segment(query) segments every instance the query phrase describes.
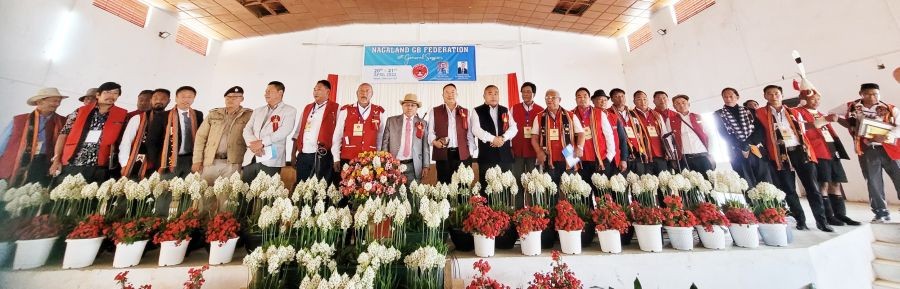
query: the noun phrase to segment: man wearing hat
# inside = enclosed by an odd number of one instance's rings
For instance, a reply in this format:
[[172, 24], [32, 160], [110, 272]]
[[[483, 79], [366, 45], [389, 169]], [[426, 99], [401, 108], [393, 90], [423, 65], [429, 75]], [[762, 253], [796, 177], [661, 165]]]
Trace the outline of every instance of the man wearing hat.
[[36, 107], [33, 112], [15, 116], [0, 138], [0, 179], [6, 179], [11, 188], [29, 183], [38, 182], [44, 185], [48, 185], [51, 179], [48, 173], [51, 159], [54, 155], [54, 146], [66, 118], [56, 113], [56, 109], [60, 106], [62, 100], [68, 96], [62, 96], [56, 88], [41, 88], [37, 93], [26, 101], [28, 105]]
[[122, 168], [120, 176], [138, 180], [148, 177], [158, 169], [161, 150], [161, 144], [165, 129], [166, 114], [165, 109], [170, 101], [170, 91], [161, 88], [151, 92], [150, 106], [152, 110], [139, 113], [129, 119], [119, 145], [118, 160]]
[[[609, 108], [610, 104], [608, 96], [602, 88], [594, 91], [591, 97], [591, 101], [593, 102], [594, 108], [601, 111], [601, 115], [605, 117], [612, 130], [611, 135], [607, 137], [612, 139], [615, 148], [612, 152], [613, 156], [612, 160], [608, 158], [603, 159], [604, 170], [601, 172], [609, 177], [620, 172], [619, 168], [623, 168], [627, 167], [628, 149], [628, 145], [626, 133], [623, 124], [619, 122], [616, 114], [610, 113]], [[606, 153], [611, 153], [608, 149]]]
[[509, 114], [507, 107], [499, 105], [499, 88], [494, 85], [488, 85], [483, 91], [484, 104], [473, 108], [474, 113], [471, 115], [472, 133], [476, 139], [478, 149], [472, 157], [477, 159], [481, 186], [486, 189], [485, 175], [488, 169], [498, 166], [504, 171], [510, 171], [513, 160], [510, 141], [518, 132], [515, 121]]
[[371, 103], [373, 93], [372, 86], [367, 83], [363, 83], [358, 86], [356, 103], [345, 105], [339, 110], [335, 128], [332, 139], [331, 153], [335, 156], [339, 156], [332, 162], [336, 180], [340, 182], [340, 175], [341, 165], [348, 163], [353, 159], [357, 158], [360, 153], [377, 151], [381, 146], [385, 120], [384, 110], [381, 106]]
[[241, 106], [244, 90], [239, 86], [234, 86], [224, 93], [225, 107], [212, 109], [205, 120], [200, 126], [197, 131], [195, 144], [193, 150], [193, 159], [192, 172], [201, 172], [204, 178], [211, 186], [218, 177], [227, 177], [239, 170], [247, 147], [243, 137], [243, 130], [252, 115], [252, 110]]
[[[596, 173], [605, 173], [607, 166], [614, 162], [617, 148], [615, 142], [614, 132], [610, 123], [609, 118], [603, 108], [597, 108], [592, 106], [592, 101], [587, 88], [581, 87], [576, 92], [576, 100], [577, 106], [574, 110], [574, 113], [580, 122], [584, 130], [584, 152], [580, 166], [579, 173], [583, 180], [589, 184], [593, 183], [591, 177]], [[605, 94], [601, 90], [595, 93], [596, 98], [600, 98], [599, 92]]]
[[64, 177], [70, 175], [80, 174], [89, 182], [103, 182], [118, 174], [118, 163], [114, 161], [114, 151], [117, 147], [124, 128], [128, 111], [114, 104], [121, 94], [121, 86], [113, 82], [106, 82], [98, 87], [97, 98], [97, 103], [83, 106], [68, 116], [65, 124], [62, 128], [54, 151], [50, 173], [58, 176], [55, 182], [61, 182]]
[[403, 114], [389, 117], [386, 121], [382, 141], [381, 150], [389, 152], [397, 158], [403, 164], [407, 166], [404, 172], [407, 178], [408, 183], [414, 180], [421, 183], [422, 177], [427, 173], [430, 160], [430, 149], [427, 145], [426, 140], [428, 128], [428, 123], [423, 119], [418, 116], [417, 111], [421, 106], [421, 102], [418, 101], [416, 94], [407, 93], [401, 102]]
[[85, 93], [84, 95], [78, 98], [79, 101], [83, 103], [84, 106], [89, 105], [97, 103], [97, 98], [96, 93], [98, 92], [96, 88], [89, 88]]

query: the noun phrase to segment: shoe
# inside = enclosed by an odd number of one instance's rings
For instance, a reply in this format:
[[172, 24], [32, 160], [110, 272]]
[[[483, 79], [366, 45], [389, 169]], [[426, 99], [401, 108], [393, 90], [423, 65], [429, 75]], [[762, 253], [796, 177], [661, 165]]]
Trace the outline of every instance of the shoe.
[[825, 219], [827, 219], [827, 223], [832, 226], [845, 226], [845, 222], [842, 221], [836, 217], [832, 216], [830, 216]]
[[822, 197], [824, 211], [825, 215], [825, 219], [828, 224], [832, 226], [845, 226], [844, 222], [843, 222], [836, 218], [836, 210], [834, 210], [833, 199], [829, 197]]
[[829, 195], [828, 198], [830, 202], [832, 209], [833, 209], [834, 217], [847, 225], [854, 226], [859, 226], [861, 223], [851, 219], [846, 216], [846, 212], [845, 199], [840, 195]]
[[857, 226], [861, 225], [861, 223], [850, 218], [846, 216], [836, 216], [837, 220], [838, 219], [847, 225], [852, 226]]
[[832, 227], [825, 223], [817, 223], [817, 225], [816, 225], [819, 230], [826, 232], [834, 232], [834, 230]]
[[872, 219], [871, 223], [875, 224], [879, 224], [886, 223], [891, 221], [890, 216], [876, 216], [876, 217]]
[[809, 227], [804, 223], [798, 223], [796, 227], [797, 230], [809, 230]]

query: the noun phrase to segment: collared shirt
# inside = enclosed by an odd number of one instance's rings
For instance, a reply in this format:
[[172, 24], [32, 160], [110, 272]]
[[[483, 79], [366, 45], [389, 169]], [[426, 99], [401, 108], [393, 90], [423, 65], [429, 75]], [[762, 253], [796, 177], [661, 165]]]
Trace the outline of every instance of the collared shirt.
[[[139, 113], [131, 117], [123, 131], [123, 134], [119, 145], [118, 158], [119, 164], [123, 167], [125, 167], [130, 157], [132, 147], [134, 139], [137, 134], [138, 128], [142, 115], [155, 113], [152, 111]], [[148, 117], [145, 127], [144, 136], [142, 142], [146, 140], [146, 132], [150, 125]]]
[[[584, 129], [577, 117], [572, 117], [572, 127], [574, 133], [584, 133]], [[536, 119], [532, 125], [532, 131], [535, 132], [540, 133], [540, 120]], [[559, 114], [560, 110], [557, 110], [557, 113], [550, 113], [551, 121], [556, 121], [555, 117]], [[562, 138], [563, 136], [563, 132], [559, 132], [559, 137]], [[577, 144], [573, 144], [573, 146], [575, 145]], [[550, 110], [544, 110], [549, 111]]]
[[190, 117], [191, 109], [184, 110], [178, 109], [179, 124], [181, 133], [179, 147], [180, 145], [179, 152], [183, 154], [188, 152], [188, 154], [192, 153], [193, 148], [185, 148], [186, 143], [184, 140], [188, 137], [193, 137], [190, 135], [192, 128], [187, 126], [190, 125], [185, 121], [186, 115]]
[[[407, 160], [412, 159], [412, 148], [414, 144], [413, 139], [416, 129], [416, 125], [415, 116], [407, 116], [404, 114], [402, 119], [401, 132], [401, 140], [400, 149], [397, 156], [397, 159], [403, 161]], [[406, 147], [408, 141], [409, 149], [410, 147], [408, 154], [405, 154], [404, 148]], [[408, 123], [411, 127], [410, 128], [410, 134], [407, 134], [407, 131], [406, 127]]]
[[[447, 124], [447, 137], [449, 141], [447, 146], [444, 147], [449, 148], [457, 148], [458, 146], [456, 135], [456, 129], [457, 131], [456, 122], [456, 110], [461, 107], [457, 104], [453, 110], [449, 109], [446, 105], [442, 106], [447, 110], [447, 117], [448, 115]], [[437, 139], [436, 135], [434, 131], [435, 126], [432, 125], [429, 132], [429, 142], [432, 142]], [[428, 124], [434, 124], [434, 118], [433, 116], [434, 112], [432, 108], [428, 115]], [[468, 115], [469, 121], [469, 126], [472, 127], [472, 121], [471, 123], [473, 113]], [[470, 148], [475, 144], [470, 143]]]
[[[46, 154], [45, 148], [52, 148], [54, 144], [47, 144], [46, 139], [46, 131], [45, 131], [50, 114], [45, 115], [39, 115], [38, 127], [37, 136], [39, 145], [37, 154]], [[13, 132], [12, 130], [14, 125], [11, 121], [4, 130], [2, 135], [0, 135], [0, 153], [4, 152], [8, 144], [9, 139]], [[34, 112], [28, 116], [31, 118]], [[32, 121], [29, 119], [28, 122]], [[23, 138], [26, 136], [22, 136]]]
[[[687, 124], [691, 124], [690, 114], [685, 115], [685, 114], [678, 113], [683, 122], [682, 124], [681, 135], [680, 135], [682, 143], [682, 153], [686, 155], [689, 154], [707, 153], [708, 151], [699, 137]], [[700, 128], [693, 128], [696, 129], [702, 129]]]
[[[495, 136], [482, 128], [480, 124], [480, 116], [476, 113], [472, 113], [470, 117], [470, 122], [472, 125], [472, 132], [478, 140], [488, 143], [492, 142]], [[504, 141], [510, 141], [517, 134], [518, 130], [515, 120], [509, 115], [507, 114], [508, 128], [502, 135]], [[499, 105], [494, 107], [489, 107], [489, 113], [496, 132], [500, 132], [500, 127], [498, 127], [499, 111]]]
[[[339, 110], [338, 117], [336, 122], [335, 131], [332, 137], [332, 147], [330, 148], [333, 156], [339, 159], [341, 145], [343, 144], [344, 132], [344, 127], [346, 123], [347, 114], [347, 110]], [[383, 137], [383, 131], [386, 119], [385, 117], [385, 113], [380, 113], [379, 118], [377, 137], [375, 147], [380, 149]], [[353, 105], [353, 106], [361, 117], [361, 121], [365, 121], [369, 116], [373, 105], [370, 103], [364, 108], [357, 103]], [[307, 146], [304, 143], [304, 148]]]
[[[94, 143], [86, 142], [82, 142], [79, 147], [81, 148], [76, 152], [74, 157], [70, 165], [75, 166], [96, 166], [98, 163], [99, 146], [99, 141]], [[109, 114], [109, 112], [103, 113], [99, 113], [99, 109], [95, 107], [90, 113], [88, 121], [86, 122], [87, 126], [83, 131], [87, 133], [91, 131], [102, 131]], [[76, 119], [78, 110], [77, 110], [68, 116], [65, 124], [61, 130], [60, 134], [69, 134]]]
[[800, 145], [798, 137], [792, 128], [789, 119], [790, 115], [783, 105], [780, 110], [776, 110], [774, 107], [770, 107], [771, 112], [774, 120], [774, 126], [776, 130], [776, 134], [780, 134], [781, 138], [784, 142], [785, 147], [792, 147]]
[[316, 152], [318, 148], [318, 136], [325, 113], [327, 101], [320, 104], [314, 103], [307, 120], [307, 127], [304, 131], [302, 138], [303, 145], [302, 152], [307, 154]]

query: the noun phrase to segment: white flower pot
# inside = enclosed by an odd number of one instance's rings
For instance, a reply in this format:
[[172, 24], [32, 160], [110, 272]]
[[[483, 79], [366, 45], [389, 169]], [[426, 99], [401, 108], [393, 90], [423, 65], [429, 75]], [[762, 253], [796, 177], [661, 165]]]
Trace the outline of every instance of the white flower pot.
[[46, 262], [52, 249], [54, 244], [58, 237], [53, 237], [51, 238], [28, 240], [21, 240], [15, 241], [16, 245], [15, 256], [13, 264], [13, 269], [15, 270], [36, 268], [43, 266]]
[[702, 244], [705, 248], [712, 249], [725, 249], [730, 245], [730, 241], [726, 237], [728, 234], [728, 229], [722, 226], [716, 225], [712, 225], [712, 232], [708, 232], [704, 226], [695, 226], [696, 231], [697, 231], [700, 238]]
[[597, 234], [601, 248], [602, 252], [609, 253], [617, 254], [621, 252], [622, 248], [620, 232], [617, 230], [605, 230], [603, 231], [598, 231]]
[[495, 251], [495, 239], [486, 237], [482, 235], [478, 234], [473, 234], [475, 251], [476, 256], [481, 257], [490, 257], [494, 255]]
[[759, 225], [755, 224], [731, 224], [729, 229], [736, 245], [740, 247], [749, 248], [757, 248], [759, 245]]
[[764, 243], [769, 246], [788, 246], [787, 228], [786, 224], [767, 224], [759, 223], [759, 229]]
[[522, 254], [528, 256], [535, 256], [541, 254], [541, 231], [533, 231], [525, 235], [521, 240], [521, 246]]
[[179, 242], [177, 241], [162, 241], [160, 248], [160, 253], [159, 257], [158, 266], [168, 266], [181, 264], [184, 260], [187, 250], [189, 240], [183, 240]]
[[213, 241], [210, 245], [209, 265], [214, 265], [230, 263], [232, 259], [235, 249], [237, 241], [240, 237], [236, 237], [230, 239], [225, 242]]
[[693, 235], [694, 227], [677, 227], [665, 226], [666, 232], [668, 233], [669, 239], [673, 248], [679, 250], [693, 250], [694, 246], [694, 242]]
[[662, 252], [662, 238], [661, 231], [662, 225], [646, 225], [634, 224], [635, 233], [637, 237], [640, 249], [647, 252]]
[[121, 243], [117, 244], [113, 262], [113, 268], [125, 268], [135, 266], [139, 264], [148, 240], [142, 240], [129, 244]]
[[570, 231], [558, 230], [559, 239], [562, 253], [567, 254], [580, 254], [582, 250], [581, 245], [581, 234], [582, 230]]
[[0, 267], [7, 263], [8, 260], [10, 255], [12, 254], [15, 247], [13, 243], [11, 242], [0, 242]]
[[104, 237], [96, 237], [98, 238], [82, 239], [66, 239], [66, 247], [62, 267], [63, 269], [80, 268], [91, 266], [94, 262], [104, 239]]

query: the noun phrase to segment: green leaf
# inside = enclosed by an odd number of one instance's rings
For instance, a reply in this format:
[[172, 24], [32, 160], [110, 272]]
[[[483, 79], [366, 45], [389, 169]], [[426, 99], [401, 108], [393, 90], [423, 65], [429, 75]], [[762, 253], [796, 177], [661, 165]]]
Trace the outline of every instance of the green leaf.
[[642, 289], [642, 287], [641, 282], [640, 282], [638, 277], [636, 277], [634, 281], [634, 289]]

